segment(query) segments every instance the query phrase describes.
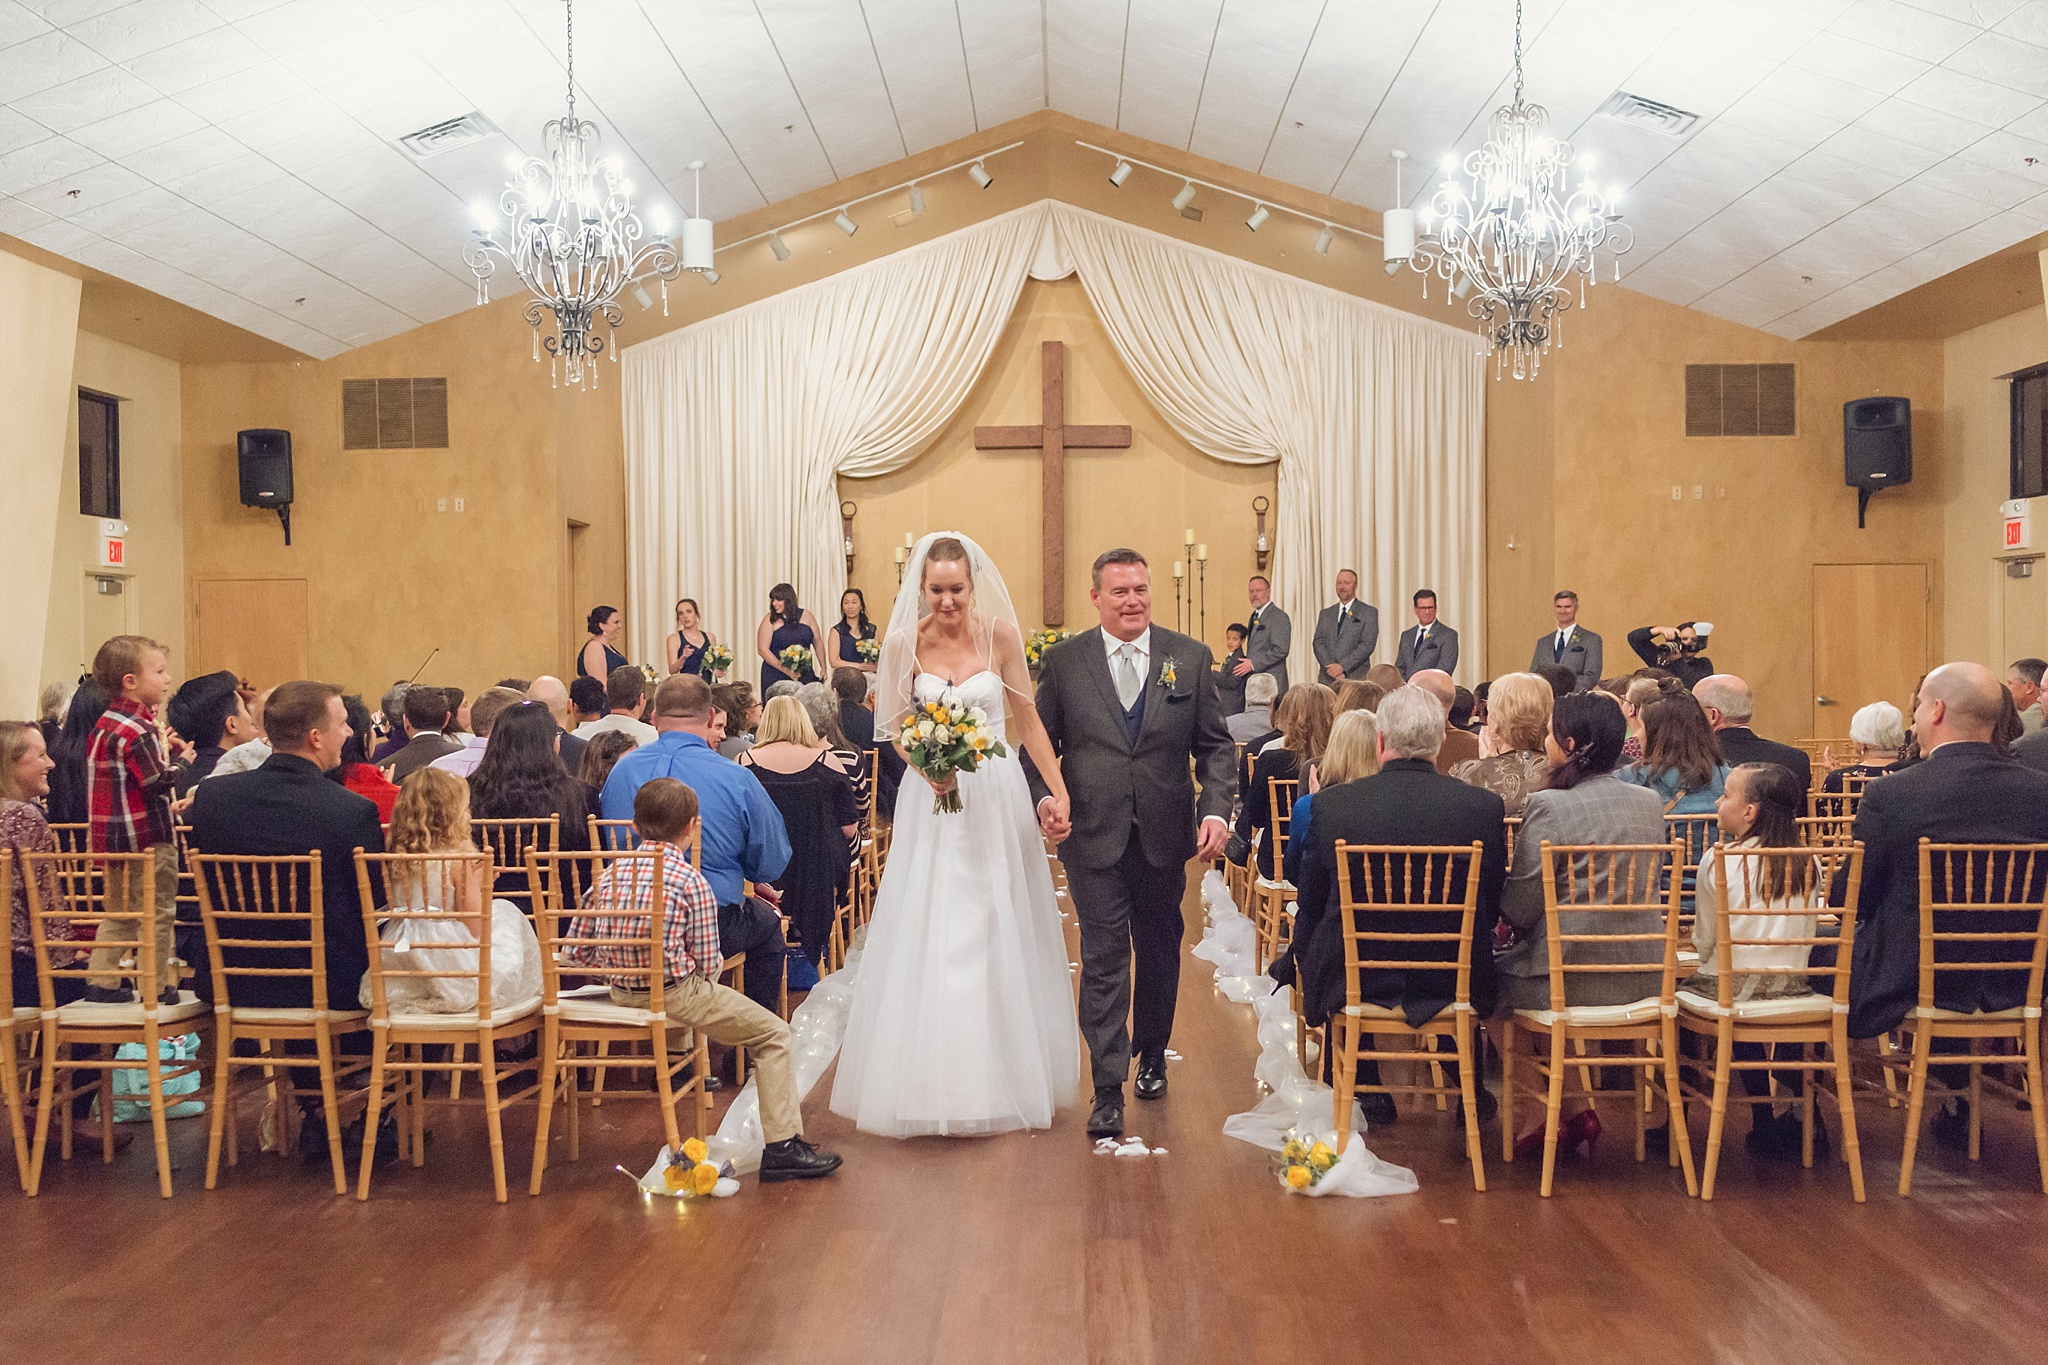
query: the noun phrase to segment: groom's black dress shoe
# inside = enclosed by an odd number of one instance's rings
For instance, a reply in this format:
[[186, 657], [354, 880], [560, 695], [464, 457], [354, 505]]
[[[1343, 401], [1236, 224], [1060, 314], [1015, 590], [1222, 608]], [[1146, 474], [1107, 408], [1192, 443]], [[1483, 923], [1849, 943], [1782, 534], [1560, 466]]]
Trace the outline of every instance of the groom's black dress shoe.
[[1094, 1105], [1088, 1120], [1087, 1131], [1089, 1138], [1117, 1137], [1122, 1135], [1124, 1097], [1120, 1087], [1100, 1087], [1095, 1092]]
[[1166, 1062], [1163, 1050], [1148, 1050], [1140, 1055], [1133, 1091], [1139, 1099], [1153, 1100], [1163, 1097], [1167, 1089]]

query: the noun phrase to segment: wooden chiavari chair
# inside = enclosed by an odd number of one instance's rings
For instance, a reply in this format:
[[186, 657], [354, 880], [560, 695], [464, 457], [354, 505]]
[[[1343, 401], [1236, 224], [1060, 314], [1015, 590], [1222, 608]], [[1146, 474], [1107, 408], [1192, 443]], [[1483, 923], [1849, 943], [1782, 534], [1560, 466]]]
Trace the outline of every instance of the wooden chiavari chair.
[[1666, 814], [1667, 837], [1683, 849], [1680, 871], [1681, 897], [1680, 939], [1681, 967], [1686, 974], [1697, 965], [1698, 956], [1690, 947], [1697, 909], [1694, 894], [1699, 866], [1720, 838], [1718, 814], [1708, 813]]
[[[1461, 1097], [1468, 1155], [1476, 1191], [1486, 1189], [1475, 1096], [1480, 1059], [1470, 998], [1470, 973], [1483, 844], [1460, 847], [1379, 846], [1339, 842], [1335, 846], [1345, 964], [1345, 1005], [1332, 1015], [1329, 1028], [1338, 1151], [1342, 1151], [1350, 1135], [1353, 1095], [1366, 1092]], [[1384, 1006], [1364, 1000], [1365, 972], [1428, 973], [1441, 979], [1449, 1001], [1424, 1023], [1411, 1024], [1403, 1005]], [[1428, 1083], [1363, 1085], [1355, 1078], [1359, 1061], [1427, 1064]], [[1452, 1038], [1460, 1069], [1456, 1088], [1442, 1084], [1435, 1039]], [[1384, 1035], [1413, 1040], [1413, 1047], [1386, 1048], [1366, 1040]]]
[[1295, 888], [1285, 877], [1284, 858], [1293, 805], [1300, 785], [1299, 779], [1268, 779], [1270, 822], [1266, 831], [1272, 870], [1271, 877], [1256, 874], [1256, 849], [1248, 863], [1255, 875], [1254, 894], [1255, 962], [1262, 972], [1289, 937], [1290, 918], [1288, 908], [1295, 898]]
[[[40, 1013], [35, 1004], [18, 1004], [13, 999], [12, 970], [0, 984], [0, 1103], [6, 1110], [19, 1184], [26, 1192], [30, 1167], [30, 1149], [26, 1131], [24, 1098], [29, 1074], [26, 1059], [17, 1047], [16, 1037], [18, 1029], [33, 1038]], [[13, 904], [15, 868], [12, 849], [0, 848], [0, 903]]]
[[[321, 858], [316, 855], [277, 857], [207, 855], [195, 852], [188, 859], [195, 880], [213, 985], [216, 1046], [206, 1188], [215, 1189], [224, 1137], [230, 1166], [238, 1164], [235, 1103], [240, 1093], [277, 1087], [286, 1100], [287, 1125], [301, 1095], [317, 1093], [321, 1101], [336, 1195], [347, 1193], [347, 1178], [341, 1141], [339, 1080], [363, 1076], [367, 1061], [337, 1062], [335, 1036], [360, 1030], [369, 1016], [354, 999], [330, 1002]], [[292, 1079], [293, 1069], [271, 1054], [273, 1043], [312, 1041], [319, 1090], [302, 1092]], [[245, 997], [303, 996], [309, 1006], [266, 1006], [233, 1001], [239, 985]], [[236, 1069], [258, 1068], [265, 1074], [245, 1077], [239, 1091], [234, 1083]], [[235, 1044], [244, 1039], [261, 1049], [238, 1057]], [[281, 1133], [280, 1151], [290, 1150], [289, 1129]]]
[[[181, 991], [177, 1005], [161, 1005], [152, 990], [158, 974], [153, 854], [29, 853], [22, 860], [40, 1001], [42, 1062], [27, 1194], [38, 1193], [52, 1114], [62, 1112], [61, 1157], [71, 1159], [71, 1099], [97, 1088], [105, 1163], [113, 1162], [112, 1071], [138, 1069], [145, 1073], [149, 1093], [128, 1098], [148, 1107], [162, 1197], [171, 1198], [172, 1184], [165, 1115], [165, 1083], [202, 1071], [197, 1061], [165, 1065], [158, 1045], [163, 1038], [207, 1030], [208, 1007], [191, 991]], [[82, 927], [95, 930], [92, 947], [132, 953], [137, 1003], [56, 1003], [57, 981], [90, 981], [93, 974], [83, 956], [74, 961], [73, 933]], [[104, 896], [108, 866], [122, 866], [145, 885], [139, 918], [109, 910]], [[37, 870], [49, 868], [60, 893], [52, 905], [41, 892]], [[116, 1049], [129, 1042], [142, 1045], [143, 1058], [115, 1060]], [[116, 938], [111, 924], [124, 920], [137, 926], [132, 937]], [[93, 1073], [97, 1079], [81, 1085], [80, 1072]]]
[[[1931, 1065], [1968, 1067], [1969, 1130], [1968, 1155], [1973, 1162], [1981, 1157], [1981, 1096], [1985, 1085], [2008, 1089], [1983, 1075], [1984, 1067], [2009, 1065], [2010, 1054], [1985, 1055], [1976, 1051], [1980, 1040], [2010, 1040], [2024, 1059], [2026, 1087], [2044, 1193], [2048, 1191], [2048, 1106], [2042, 1090], [2041, 1029], [2044, 963], [2048, 963], [2048, 844], [1936, 844], [1922, 838], [1919, 845], [1919, 963], [1917, 1003], [1900, 1027], [1911, 1036], [1906, 1132], [1898, 1194], [1909, 1196]], [[2001, 982], [2023, 1003], [1996, 1011], [1963, 1012], [1938, 1005], [1943, 976], [1966, 973]], [[1964, 1040], [1970, 1051], [1934, 1057], [1935, 1039]]]
[[[492, 980], [492, 861], [489, 854], [371, 854], [357, 851], [356, 868], [369, 954], [371, 1073], [357, 1199], [368, 1200], [379, 1119], [388, 1095], [399, 1107], [401, 1128], [411, 1123], [409, 1145], [414, 1166], [424, 1165], [423, 1080], [427, 1071], [476, 1072], [484, 1092], [479, 1102], [485, 1113], [497, 1203], [507, 1199], [502, 1110], [539, 1093], [536, 1062], [499, 1063], [496, 1043], [538, 1035], [544, 1026], [540, 999], [495, 1001]], [[475, 989], [475, 1007], [460, 1013], [433, 1013], [392, 1008], [390, 984], [404, 980], [460, 982]], [[391, 966], [380, 934], [380, 921], [395, 937], [418, 925], [422, 936], [417, 948], [389, 956], [409, 965]], [[474, 963], [435, 968], [417, 965], [431, 951], [439, 961], [458, 953], [475, 952]], [[450, 1047], [445, 1058], [435, 1060], [427, 1050], [460, 1041], [475, 1045], [477, 1061], [467, 1061], [467, 1049]], [[429, 925], [457, 925], [468, 942], [446, 943]], [[535, 1073], [531, 1082], [507, 1094], [506, 1084], [523, 1072]], [[377, 872], [389, 894], [380, 910], [372, 873]], [[434, 907], [436, 899], [459, 901], [454, 910]], [[452, 1089], [444, 1103], [462, 1103]]]
[[[646, 1096], [657, 1100], [669, 1149], [678, 1152], [683, 1144], [675, 1105], [692, 1100], [694, 1135], [703, 1137], [711, 1101], [705, 1084], [710, 1074], [708, 1040], [698, 1031], [680, 1051], [669, 1050], [670, 1023], [664, 1007], [667, 908], [661, 850], [528, 854], [535, 885], [551, 888], [536, 907], [543, 973], [539, 1108], [529, 1194], [539, 1196], [549, 1155], [550, 1116], [559, 1090], [569, 1105], [569, 1159], [580, 1158], [579, 1073], [588, 1069], [598, 1078], [615, 1069], [649, 1069], [654, 1081]], [[605, 982], [570, 992], [560, 989], [565, 943], [584, 948], [621, 950], [644, 959], [642, 964], [578, 968], [598, 973]], [[648, 865], [650, 895], [620, 909], [597, 909], [583, 888], [595, 888], [599, 875], [617, 874], [637, 863]], [[647, 994], [645, 1005], [624, 1005], [611, 999], [611, 984]], [[676, 1078], [687, 1069], [691, 1079], [677, 1087]], [[628, 923], [644, 915], [644, 929]], [[586, 1053], [581, 1044], [599, 1045]], [[626, 1050], [614, 1055], [614, 1043]]]
[[[1803, 1088], [1789, 1097], [1801, 1113], [1803, 1165], [1812, 1167], [1813, 1129], [1822, 1081], [1831, 1079], [1855, 1203], [1863, 1202], [1865, 1191], [1854, 1108], [1850, 1047], [1847, 1031], [1848, 991], [1855, 928], [1853, 912], [1841, 915], [1839, 938], [1823, 933], [1830, 885], [1841, 875], [1850, 907], [1856, 904], [1864, 848], [1859, 844], [1845, 847], [1742, 850], [1714, 849], [1713, 903], [1700, 909], [1714, 920], [1718, 970], [1714, 997], [1688, 991], [1677, 992], [1679, 1029], [1706, 1044], [1703, 1060], [1681, 1059], [1682, 1098], [1706, 1102], [1710, 1115], [1699, 1197], [1713, 1199], [1728, 1105], [1769, 1107], [1780, 1097], [1732, 1087], [1733, 1072], [1799, 1073]], [[1827, 979], [1829, 991], [1737, 1000], [1737, 981], [1750, 975], [1759, 954], [1776, 954], [1765, 962], [1787, 977]], [[1806, 888], [1771, 898], [1772, 904], [1805, 909], [1746, 908], [1764, 902], [1763, 884], [1790, 885], [1804, 875]], [[1735, 1059], [1736, 1046], [1762, 1045], [1763, 1060]], [[1744, 887], [1743, 907], [1731, 910], [1727, 893], [1731, 883]], [[1711, 1077], [1703, 1086], [1683, 1080], [1688, 1069]], [[1811, 961], [1815, 947], [1831, 949], [1824, 962]], [[1768, 917], [1765, 933], [1752, 927]]]
[[[552, 888], [535, 887], [528, 880], [530, 872], [526, 854], [531, 851], [547, 854], [555, 852], [559, 845], [559, 814], [541, 818], [474, 818], [471, 822], [473, 835], [478, 848], [490, 853], [501, 882], [511, 879], [511, 884], [498, 886], [494, 895], [509, 900], [530, 916], [539, 898], [552, 892]], [[539, 864], [543, 871], [551, 870], [555, 865], [545, 859]]]
[[1505, 855], [1507, 867], [1513, 868], [1517, 842], [1523, 822], [1523, 817], [1511, 816], [1504, 819], [1505, 835]]
[[[1636, 1117], [1636, 1160], [1645, 1159], [1646, 1110], [1661, 1079], [1669, 1113], [1671, 1159], [1682, 1166], [1689, 1195], [1697, 1189], [1678, 1085], [1675, 994], [1682, 851], [1681, 845], [1555, 845], [1546, 840], [1541, 847], [1551, 1003], [1547, 1010], [1514, 1010], [1504, 1018], [1499, 1048], [1503, 1062], [1501, 1111], [1504, 1160], [1512, 1161], [1516, 1136], [1514, 1120], [1518, 1038], [1524, 1032], [1548, 1049], [1533, 1048], [1528, 1058], [1545, 1090], [1545, 1130], [1542, 1196], [1551, 1195], [1563, 1100], [1568, 1092], [1592, 1104], [1600, 1097], [1629, 1098]], [[1570, 985], [1623, 973], [1655, 975], [1657, 993], [1614, 1005], [1572, 1005]], [[1567, 1060], [1568, 1045], [1626, 1044], [1629, 1053]], [[1601, 1090], [1596, 1070], [1617, 1067], [1631, 1071], [1634, 1082], [1629, 1090]], [[1624, 916], [1654, 916], [1657, 928], [1628, 928]], [[1576, 1067], [1581, 1073], [1580, 1086], [1567, 1092], [1566, 1074]], [[1659, 945], [1661, 960], [1643, 960], [1651, 944]], [[1575, 961], [1566, 960], [1567, 945], [1576, 945]], [[1611, 931], [1601, 927], [1602, 920], [1625, 926]]]

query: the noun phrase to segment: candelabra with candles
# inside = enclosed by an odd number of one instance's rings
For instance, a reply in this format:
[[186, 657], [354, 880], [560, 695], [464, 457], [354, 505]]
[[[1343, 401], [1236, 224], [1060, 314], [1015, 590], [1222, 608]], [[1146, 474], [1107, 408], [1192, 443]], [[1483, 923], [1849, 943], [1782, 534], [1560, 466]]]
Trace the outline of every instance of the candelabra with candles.
[[1199, 543], [1195, 548], [1196, 583], [1199, 596], [1199, 602], [1197, 638], [1206, 640], [1206, 576], [1207, 548], [1206, 543]]

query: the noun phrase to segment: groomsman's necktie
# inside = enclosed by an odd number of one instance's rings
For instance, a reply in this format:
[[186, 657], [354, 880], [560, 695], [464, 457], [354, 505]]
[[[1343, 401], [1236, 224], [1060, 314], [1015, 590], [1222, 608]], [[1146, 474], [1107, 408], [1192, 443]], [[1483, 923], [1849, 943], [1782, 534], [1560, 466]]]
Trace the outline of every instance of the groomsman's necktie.
[[1122, 705], [1127, 711], [1134, 704], [1142, 689], [1142, 681], [1137, 663], [1135, 646], [1126, 642], [1118, 649], [1117, 692]]
[[1418, 647], [1429, 638], [1430, 627], [1424, 626], [1419, 631], [1416, 642]]
[[1562, 655], [1565, 651], [1567, 642], [1567, 632], [1560, 630], [1557, 634], [1554, 646], [1554, 661], [1561, 661]]

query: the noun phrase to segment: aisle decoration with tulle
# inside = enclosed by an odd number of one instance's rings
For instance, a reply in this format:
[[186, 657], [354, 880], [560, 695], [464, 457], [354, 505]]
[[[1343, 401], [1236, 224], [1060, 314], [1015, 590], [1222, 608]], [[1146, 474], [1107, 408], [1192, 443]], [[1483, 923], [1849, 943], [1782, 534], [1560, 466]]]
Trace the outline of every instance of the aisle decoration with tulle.
[[[959, 773], [974, 773], [986, 759], [1003, 757], [1008, 752], [989, 727], [985, 710], [968, 703], [957, 689], [947, 688], [934, 700], [914, 707], [905, 717], [897, 740], [907, 761], [935, 785]], [[934, 813], [960, 813], [964, 807], [957, 787], [935, 794]]]

